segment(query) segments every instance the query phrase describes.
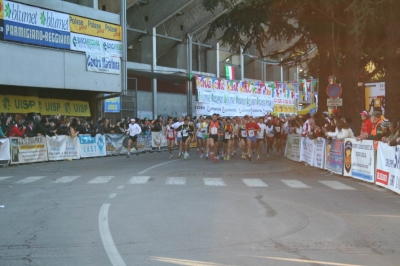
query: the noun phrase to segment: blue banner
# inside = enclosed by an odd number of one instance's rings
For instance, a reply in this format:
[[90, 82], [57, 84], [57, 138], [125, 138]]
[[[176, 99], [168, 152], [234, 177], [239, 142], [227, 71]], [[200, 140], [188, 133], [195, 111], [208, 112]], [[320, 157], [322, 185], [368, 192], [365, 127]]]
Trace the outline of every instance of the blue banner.
[[110, 98], [105, 100], [105, 112], [110, 113], [116, 113], [120, 112], [120, 97], [116, 97], [114, 98]]
[[35, 26], [23, 24], [16, 22], [5, 20], [4, 23], [4, 40], [14, 41], [29, 44], [39, 45], [44, 46], [63, 49], [70, 49], [70, 33], [68, 32]]
[[335, 173], [338, 174], [342, 175], [343, 173], [344, 157], [344, 140], [334, 139], [333, 139], [331, 144], [327, 144], [326, 154], [326, 158], [325, 169]]

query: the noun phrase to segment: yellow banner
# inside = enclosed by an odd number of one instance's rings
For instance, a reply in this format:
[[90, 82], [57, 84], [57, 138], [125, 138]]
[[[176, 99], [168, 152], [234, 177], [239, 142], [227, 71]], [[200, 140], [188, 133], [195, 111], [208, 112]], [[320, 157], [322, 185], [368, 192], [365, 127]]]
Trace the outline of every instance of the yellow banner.
[[20, 96], [0, 95], [0, 113], [39, 113], [43, 115], [56, 115], [58, 114], [66, 116], [85, 117], [91, 117], [89, 103], [82, 101], [71, 101], [59, 99], [46, 99], [35, 97]]
[[3, 13], [4, 9], [3, 0], [0, 0], [0, 19], [3, 19], [3, 15], [4, 17]]
[[114, 40], [121, 41], [122, 39], [122, 33], [121, 26], [119, 25], [107, 23], [91, 19], [70, 15], [70, 31], [87, 35], [95, 36]]

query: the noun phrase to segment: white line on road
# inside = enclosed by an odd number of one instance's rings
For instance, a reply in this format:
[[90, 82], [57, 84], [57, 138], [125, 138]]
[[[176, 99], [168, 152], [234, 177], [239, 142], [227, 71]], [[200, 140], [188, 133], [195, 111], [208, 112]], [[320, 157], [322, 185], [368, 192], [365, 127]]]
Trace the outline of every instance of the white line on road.
[[99, 224], [100, 234], [102, 241], [103, 245], [110, 260], [113, 266], [126, 266], [125, 262], [124, 261], [118, 251], [114, 243], [109, 227], [108, 217], [108, 213], [110, 206], [110, 204], [103, 204], [100, 211], [99, 216]]
[[225, 182], [220, 178], [203, 178], [204, 184], [207, 186], [226, 186]]
[[186, 177], [169, 177], [166, 182], [166, 185], [186, 185]]
[[71, 182], [80, 177], [81, 176], [66, 176], [62, 177], [54, 182], [55, 183], [67, 183]]
[[377, 191], [384, 192], [389, 190], [379, 187], [376, 186], [376, 185], [365, 183], [359, 182], [358, 184], [368, 187]]
[[43, 178], [45, 178], [45, 176], [31, 176], [33, 177], [28, 177], [17, 182], [15, 183], [18, 184], [25, 184], [32, 183]]
[[150, 176], [133, 176], [128, 182], [128, 184], [144, 184], [148, 183], [148, 182], [150, 178]]
[[340, 182], [336, 181], [318, 181], [321, 183], [333, 189], [340, 190], [356, 190], [356, 189], [346, 185]]
[[290, 187], [295, 188], [309, 188], [311, 187], [307, 185], [300, 181], [296, 180], [281, 180], [283, 183]]
[[90, 184], [97, 184], [106, 183], [110, 181], [114, 176], [99, 176], [95, 178], [88, 182]]
[[252, 187], [268, 187], [268, 185], [259, 179], [242, 179], [242, 181], [247, 185], [245, 186]]
[[174, 160], [170, 161], [163, 163], [155, 165], [144, 170], [138, 173], [139, 175], [143, 174], [148, 171], [157, 167], [170, 163], [177, 161], [180, 161], [178, 160]]
[[7, 176], [3, 177], [0, 177], [0, 181], [8, 179], [14, 177], [12, 176]]
[[120, 185], [122, 186], [118, 186], [117, 189], [123, 189], [124, 187], [124, 185]]
[[117, 193], [112, 193], [107, 197], [110, 199], [112, 199], [116, 197], [117, 195]]

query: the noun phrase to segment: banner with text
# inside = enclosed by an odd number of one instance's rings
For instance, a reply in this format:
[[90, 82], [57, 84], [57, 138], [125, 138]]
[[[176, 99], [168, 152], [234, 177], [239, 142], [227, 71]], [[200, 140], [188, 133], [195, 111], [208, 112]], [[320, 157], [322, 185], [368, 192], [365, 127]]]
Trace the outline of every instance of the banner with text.
[[335, 173], [338, 174], [342, 175], [343, 173], [344, 159], [344, 140], [333, 139], [331, 144], [327, 144], [326, 146], [326, 150], [325, 169]]
[[79, 51], [83, 52], [88, 53], [100, 54], [108, 56], [121, 57], [122, 55], [122, 43], [117, 41], [103, 39], [98, 37], [74, 33], [71, 33], [70, 41], [71, 39], [70, 48], [72, 50]]
[[314, 158], [315, 144], [314, 140], [312, 140], [307, 137], [303, 137], [301, 138], [301, 142], [300, 161], [301, 161], [305, 162], [311, 166], [315, 165], [314, 164]]
[[395, 192], [400, 194], [400, 146], [392, 147], [385, 143], [379, 142], [378, 152], [377, 156], [376, 179], [376, 185], [382, 186]]
[[323, 138], [318, 137], [315, 141], [314, 153], [313, 166], [317, 168], [324, 169], [325, 165], [325, 158], [326, 140]]
[[95, 36], [108, 39], [120, 41], [122, 40], [122, 35], [121, 26], [119, 25], [103, 22], [91, 19], [81, 17], [72, 15], [69, 16], [70, 27], [70, 31], [87, 35]]
[[163, 131], [159, 131], [161, 132], [153, 132], [151, 133], [152, 139], [152, 147], [155, 148], [162, 147], [166, 147], [167, 145], [167, 140]]
[[11, 157], [10, 156], [10, 140], [7, 138], [3, 139], [0, 139], [0, 161], [9, 161]]
[[288, 136], [285, 151], [285, 156], [289, 159], [293, 161], [300, 162], [300, 149], [301, 135], [293, 134], [288, 134]]
[[106, 147], [105, 136], [103, 135], [97, 134], [94, 138], [90, 135], [80, 135], [78, 136], [80, 145], [80, 152], [81, 158], [93, 157], [106, 156]]
[[[116, 113], [120, 112], [120, 97], [116, 97], [112, 98], [109, 98], [104, 100], [104, 111], [107, 113]], [[104, 95], [107, 96], [109, 95]]]
[[30, 163], [48, 161], [48, 155], [47, 151], [46, 138], [42, 136], [38, 137], [34, 137], [30, 138], [29, 137], [23, 138], [16, 138], [12, 137], [10, 138], [11, 146], [11, 164], [15, 164]]
[[358, 142], [354, 139], [345, 139], [344, 148], [344, 176], [348, 176], [368, 182], [375, 183], [375, 160], [374, 141], [370, 140], [363, 140], [362, 142]]
[[112, 57], [104, 55], [98, 54], [86, 53], [86, 61], [87, 69], [88, 71], [105, 73], [112, 74], [120, 74], [121, 70], [121, 61], [119, 57]]
[[68, 136], [61, 135], [56, 137], [46, 137], [48, 153], [48, 160], [51, 161], [71, 159], [80, 159], [80, 155], [79, 140], [77, 137], [71, 138]]

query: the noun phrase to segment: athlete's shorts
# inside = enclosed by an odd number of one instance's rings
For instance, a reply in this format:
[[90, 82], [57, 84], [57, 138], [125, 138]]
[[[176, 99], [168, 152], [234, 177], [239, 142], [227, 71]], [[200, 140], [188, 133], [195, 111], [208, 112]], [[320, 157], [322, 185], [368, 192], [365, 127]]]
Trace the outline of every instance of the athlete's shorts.
[[281, 139], [281, 133], [275, 133], [274, 137], [278, 139]]
[[257, 140], [256, 136], [252, 137], [247, 137], [247, 140], [251, 140], [252, 143], [255, 143]]
[[202, 134], [201, 136], [197, 136], [197, 139], [202, 140], [203, 136], [202, 138]]
[[209, 135], [207, 134], [203, 134], [202, 137], [202, 139], [207, 140], [209, 139]]
[[137, 142], [137, 135], [135, 136], [129, 136], [129, 139], [133, 141], [133, 142]]
[[182, 137], [178, 137], [176, 138], [178, 143], [179, 142], [182, 140]]
[[182, 142], [184, 143], [189, 139], [191, 138], [187, 137], [182, 137]]
[[167, 138], [168, 141], [174, 141], [176, 139], [172, 138]]
[[225, 139], [224, 137], [223, 142], [223, 143], [227, 144], [231, 139]]
[[272, 142], [274, 141], [274, 138], [272, 137], [267, 137], [267, 141]]
[[257, 143], [262, 142], [264, 142], [264, 139], [257, 138], [256, 142], [257, 140]]
[[218, 140], [219, 136], [217, 135], [209, 135], [209, 138], [214, 140], [214, 142], [218, 142]]
[[282, 134], [281, 138], [282, 140], [286, 140], [287, 139], [287, 135], [286, 134]]

